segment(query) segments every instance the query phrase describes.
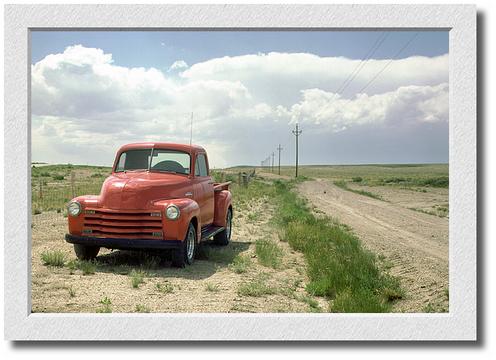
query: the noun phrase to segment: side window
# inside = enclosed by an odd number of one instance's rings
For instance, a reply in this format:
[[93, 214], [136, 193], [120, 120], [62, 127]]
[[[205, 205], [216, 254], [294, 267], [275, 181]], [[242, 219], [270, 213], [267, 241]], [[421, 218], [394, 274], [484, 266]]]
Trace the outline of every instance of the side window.
[[199, 154], [197, 157], [195, 167], [195, 176], [208, 176], [208, 172], [206, 163], [206, 159], [204, 154]]
[[126, 158], [126, 154], [125, 152], [121, 154], [115, 171], [120, 172], [120, 171], [124, 171]]

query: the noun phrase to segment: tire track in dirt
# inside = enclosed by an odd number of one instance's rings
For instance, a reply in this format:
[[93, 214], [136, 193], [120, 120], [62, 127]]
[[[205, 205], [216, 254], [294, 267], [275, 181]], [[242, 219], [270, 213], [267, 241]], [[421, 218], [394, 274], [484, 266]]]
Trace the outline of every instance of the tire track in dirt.
[[325, 180], [319, 179], [300, 184], [297, 189], [317, 208], [329, 216], [337, 219], [342, 223], [349, 225], [361, 240], [364, 246], [378, 255], [383, 255], [391, 266], [390, 272], [399, 278], [406, 293], [406, 298], [394, 304], [393, 311], [404, 312], [420, 312], [431, 303], [435, 303], [448, 310], [448, 300], [445, 292], [448, 287], [448, 219], [413, 211], [391, 203], [362, 196], [342, 189]]

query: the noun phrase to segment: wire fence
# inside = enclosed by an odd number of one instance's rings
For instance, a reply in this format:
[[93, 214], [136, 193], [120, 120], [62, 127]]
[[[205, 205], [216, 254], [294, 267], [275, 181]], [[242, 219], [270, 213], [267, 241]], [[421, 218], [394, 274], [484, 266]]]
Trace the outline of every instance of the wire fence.
[[[64, 212], [68, 202], [75, 197], [85, 195], [99, 195], [101, 190], [102, 185], [108, 173], [86, 171], [84, 172], [78, 170], [72, 171], [46, 171], [42, 172], [38, 171], [32, 171], [31, 194], [32, 210], [33, 214], [38, 214], [44, 211], [51, 211]], [[243, 171], [212, 171], [212, 176], [216, 182], [222, 182], [231, 181], [241, 186], [247, 186], [255, 175], [255, 169], [243, 169]]]
[[31, 194], [32, 212], [35, 214], [45, 211], [55, 210], [59, 212], [65, 211], [66, 206], [69, 201], [77, 196], [86, 195], [99, 195], [102, 185], [109, 172], [109, 168], [103, 167], [76, 167], [69, 164], [67, 165], [58, 165], [42, 167], [32, 167], [31, 178]]

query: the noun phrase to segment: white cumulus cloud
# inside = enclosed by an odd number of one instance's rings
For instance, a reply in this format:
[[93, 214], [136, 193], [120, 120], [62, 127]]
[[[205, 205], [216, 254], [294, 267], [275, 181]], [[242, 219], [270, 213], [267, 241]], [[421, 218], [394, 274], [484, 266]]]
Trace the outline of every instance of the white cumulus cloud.
[[177, 60], [169, 67], [168, 72], [175, 71], [183, 70], [184, 69], [188, 68], [188, 64], [183, 60]]
[[446, 123], [448, 119], [448, 56], [428, 57], [412, 57], [393, 61], [389, 67], [365, 93], [356, 94], [389, 60], [370, 60], [344, 94], [334, 93], [360, 61], [339, 57], [325, 57], [304, 53], [272, 53], [217, 58], [188, 66], [184, 60], [175, 61], [166, 72], [153, 68], [116, 66], [111, 55], [99, 49], [75, 45], [66, 48], [63, 53], [49, 55], [32, 66], [32, 135], [34, 160], [43, 160], [53, 162], [111, 163], [115, 149], [124, 143], [147, 140], [189, 142], [190, 118], [192, 111], [194, 115], [194, 142], [204, 145], [210, 151], [211, 161], [216, 166], [233, 165], [237, 162], [257, 163], [265, 145], [271, 146], [276, 134], [284, 134], [282, 141], [292, 141], [291, 126], [297, 121], [308, 129], [331, 134], [362, 126], [377, 125], [385, 132], [388, 127], [419, 126], [423, 124]]

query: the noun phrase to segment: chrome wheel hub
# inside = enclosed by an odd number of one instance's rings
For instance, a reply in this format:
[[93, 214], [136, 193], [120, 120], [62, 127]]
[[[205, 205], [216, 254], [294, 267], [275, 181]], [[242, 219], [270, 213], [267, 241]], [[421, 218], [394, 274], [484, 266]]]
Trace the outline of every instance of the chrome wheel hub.
[[226, 222], [226, 233], [227, 239], [230, 239], [231, 237], [231, 229], [232, 215], [230, 211], [228, 211]]
[[188, 233], [187, 242], [187, 257], [190, 261], [193, 258], [195, 245], [195, 235], [194, 230], [190, 229]]

